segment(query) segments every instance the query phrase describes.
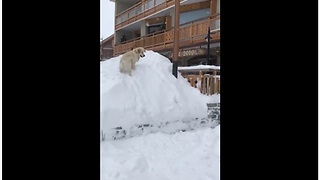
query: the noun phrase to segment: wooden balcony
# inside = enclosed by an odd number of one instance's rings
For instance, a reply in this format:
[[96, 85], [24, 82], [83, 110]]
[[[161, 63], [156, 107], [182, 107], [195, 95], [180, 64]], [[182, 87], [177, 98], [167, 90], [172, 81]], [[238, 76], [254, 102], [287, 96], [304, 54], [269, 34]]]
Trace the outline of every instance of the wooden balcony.
[[220, 94], [220, 76], [215, 76], [206, 74], [204, 75], [186, 75], [182, 77], [186, 78], [192, 87], [199, 89], [199, 90], [202, 94], [207, 95]]
[[[201, 19], [184, 24], [180, 26], [179, 33], [179, 47], [181, 48], [206, 43], [205, 37], [207, 36], [207, 32], [209, 25], [211, 29], [216, 29], [216, 21], [220, 19], [220, 13], [205, 19]], [[147, 36], [141, 37], [124, 42], [124, 44], [119, 44], [114, 46], [114, 54], [117, 55], [122, 54], [128, 51], [133, 47], [138, 47], [140, 46], [146, 49], [156, 51], [161, 51], [168, 50], [173, 48], [173, 29], [170, 30], [159, 32]], [[220, 30], [211, 33], [212, 41], [220, 41]]]
[[[147, 0], [145, 1], [141, 1], [128, 9], [117, 15], [116, 14], [115, 21], [115, 30], [119, 30], [118, 29], [127, 25], [131, 23], [142, 19], [143, 18], [155, 13], [172, 6], [174, 5], [174, 0]], [[184, 0], [179, 0], [182, 1]]]

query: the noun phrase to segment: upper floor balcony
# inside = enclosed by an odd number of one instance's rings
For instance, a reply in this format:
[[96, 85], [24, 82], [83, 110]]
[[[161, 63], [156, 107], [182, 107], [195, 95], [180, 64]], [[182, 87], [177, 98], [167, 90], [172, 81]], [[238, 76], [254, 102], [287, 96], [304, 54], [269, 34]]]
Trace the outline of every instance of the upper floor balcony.
[[[135, 22], [146, 18], [156, 13], [160, 13], [163, 11], [174, 7], [174, 4], [175, 0], [144, 0], [146, 1], [141, 1], [120, 13], [115, 16], [115, 30], [119, 30], [119, 29]], [[206, 1], [204, 0], [180, 0], [180, 5], [186, 4], [190, 4], [192, 3]]]
[[[208, 31], [208, 26], [212, 31], [211, 37], [213, 42], [217, 42], [220, 41], [220, 22], [219, 24], [220, 17], [220, 13], [215, 14], [215, 15], [189, 22], [185, 24], [180, 25], [179, 30], [179, 46], [180, 48], [202, 44], [206, 44], [206, 38]], [[173, 29], [167, 30], [159, 31], [155, 33], [133, 39], [126, 41], [121, 44], [115, 44], [114, 49], [114, 54], [117, 55], [124, 53], [130, 50], [134, 47], [138, 47], [140, 46], [150, 50], [159, 51], [172, 50], [173, 46], [174, 33]]]

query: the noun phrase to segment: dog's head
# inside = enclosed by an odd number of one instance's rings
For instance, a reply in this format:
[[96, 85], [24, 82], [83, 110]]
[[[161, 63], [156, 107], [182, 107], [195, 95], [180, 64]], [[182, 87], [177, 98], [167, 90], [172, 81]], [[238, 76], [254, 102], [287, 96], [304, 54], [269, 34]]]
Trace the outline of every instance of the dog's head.
[[141, 58], [146, 56], [145, 55], [144, 53], [147, 51], [142, 47], [138, 47], [138, 48], [133, 49], [134, 52], [138, 54]]

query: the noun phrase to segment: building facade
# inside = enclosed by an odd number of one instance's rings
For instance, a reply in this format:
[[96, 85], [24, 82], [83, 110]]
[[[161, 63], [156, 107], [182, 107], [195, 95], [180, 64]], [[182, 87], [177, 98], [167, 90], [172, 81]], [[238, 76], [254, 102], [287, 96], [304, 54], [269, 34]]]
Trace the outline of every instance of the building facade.
[[100, 42], [100, 61], [101, 61], [112, 58], [114, 54], [114, 35], [113, 35], [109, 36], [109, 37], [105, 39]]
[[[115, 3], [114, 49], [113, 55], [120, 55], [130, 50], [134, 47], [143, 47], [148, 50], [152, 50], [158, 52], [172, 60], [172, 56], [174, 32], [175, 8], [174, 9], [175, 0], [109, 0]], [[179, 48], [179, 66], [187, 66], [203, 64], [216, 65], [220, 65], [220, 0], [180, 0], [180, 7]], [[211, 38], [209, 45], [209, 57], [208, 54], [208, 43], [206, 40], [209, 29]]]

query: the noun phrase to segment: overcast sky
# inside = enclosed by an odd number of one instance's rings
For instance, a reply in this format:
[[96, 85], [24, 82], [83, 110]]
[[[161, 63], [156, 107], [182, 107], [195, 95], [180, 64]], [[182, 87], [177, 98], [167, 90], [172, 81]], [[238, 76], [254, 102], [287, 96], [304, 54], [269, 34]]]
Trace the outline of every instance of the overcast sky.
[[114, 33], [114, 9], [115, 3], [110, 1], [111, 0], [100, 0], [100, 38], [102, 38], [104, 39], [108, 37]]

